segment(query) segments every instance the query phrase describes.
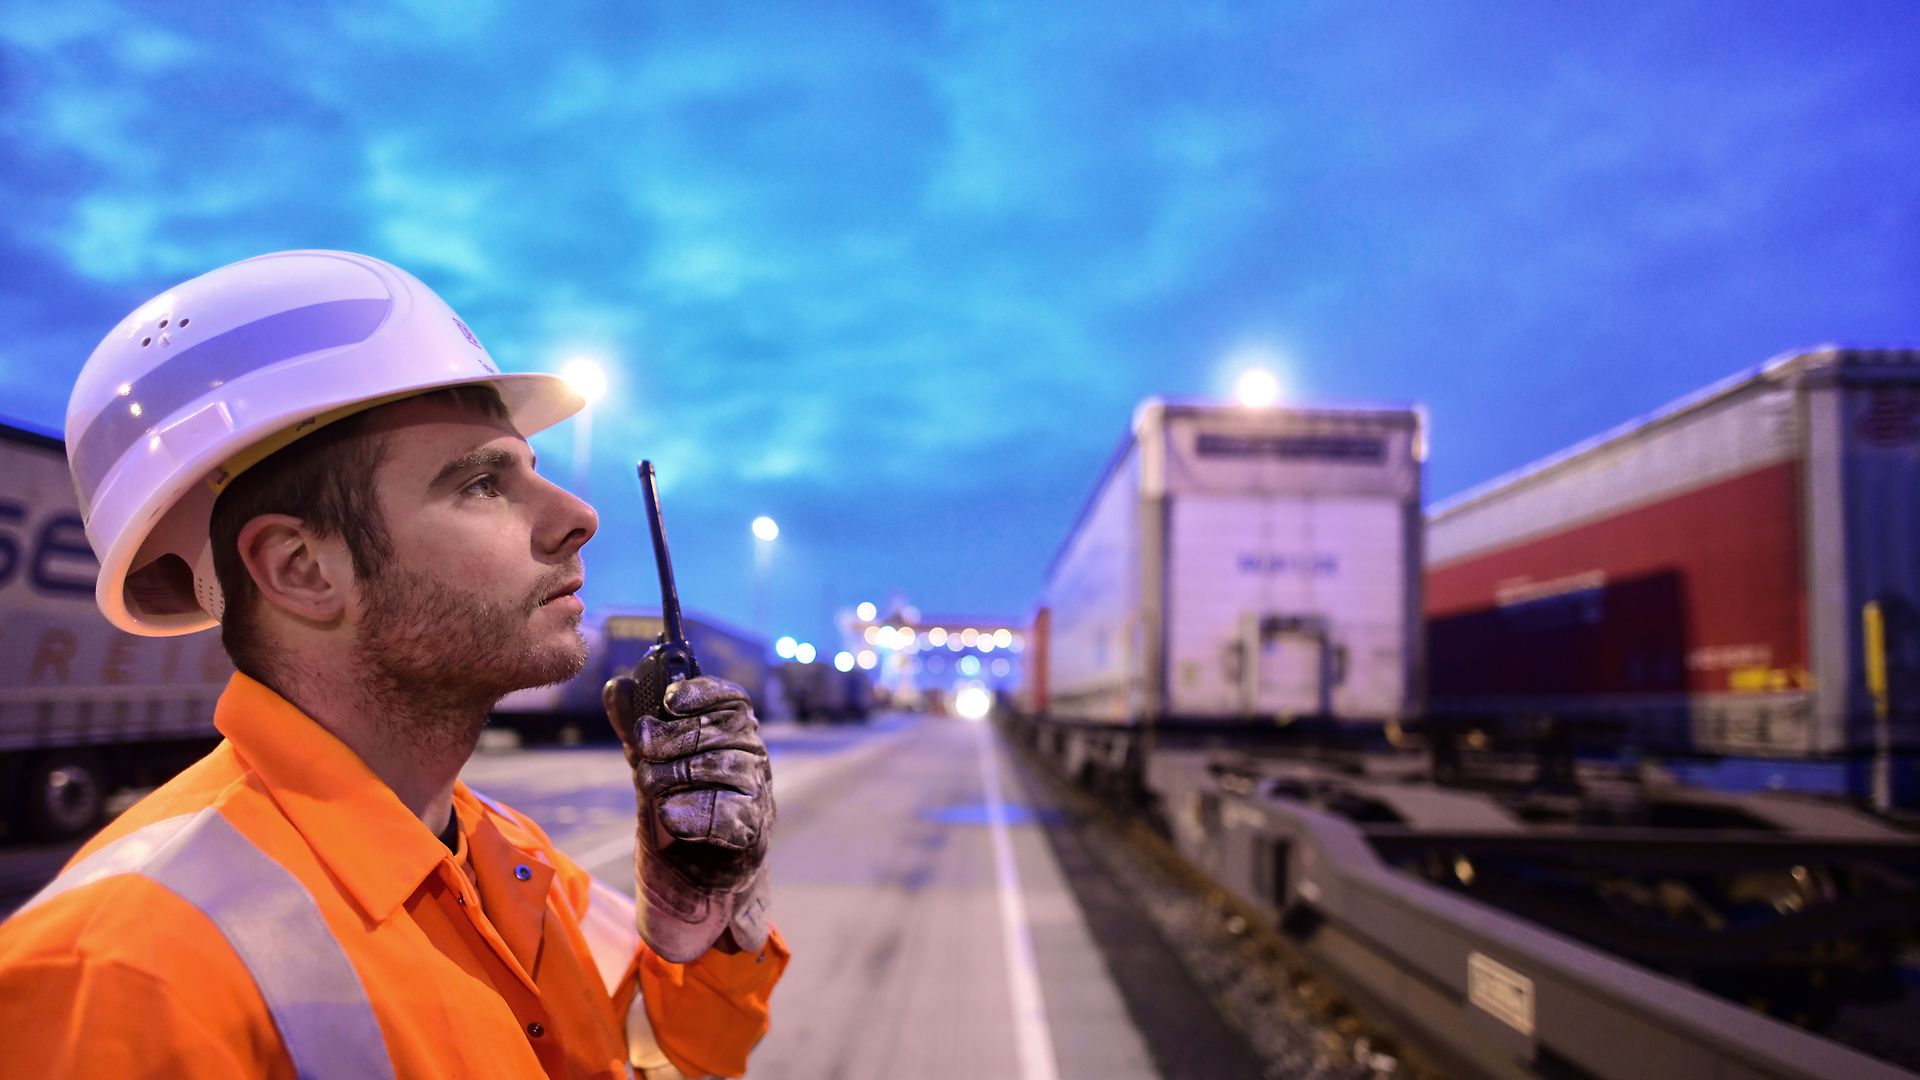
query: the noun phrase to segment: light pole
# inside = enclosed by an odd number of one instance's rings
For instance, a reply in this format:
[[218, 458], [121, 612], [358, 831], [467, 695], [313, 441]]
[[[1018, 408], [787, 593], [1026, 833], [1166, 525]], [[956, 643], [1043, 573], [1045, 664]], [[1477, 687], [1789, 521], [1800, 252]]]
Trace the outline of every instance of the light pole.
[[762, 635], [770, 634], [769, 583], [773, 543], [779, 535], [779, 527], [771, 517], [763, 515], [753, 519], [751, 528], [755, 541], [755, 616], [758, 629]]
[[569, 361], [563, 366], [561, 375], [586, 402], [586, 406], [575, 420], [573, 428], [572, 485], [575, 495], [585, 501], [588, 496], [589, 468], [591, 450], [593, 406], [607, 391], [607, 378], [601, 366], [591, 358], [579, 357]]

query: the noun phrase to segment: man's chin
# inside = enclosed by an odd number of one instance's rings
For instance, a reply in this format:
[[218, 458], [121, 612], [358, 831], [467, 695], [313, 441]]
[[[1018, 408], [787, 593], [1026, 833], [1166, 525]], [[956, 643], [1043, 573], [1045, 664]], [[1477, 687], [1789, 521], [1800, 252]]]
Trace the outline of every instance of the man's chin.
[[584, 670], [588, 657], [588, 646], [576, 625], [559, 641], [545, 650], [534, 649], [531, 657], [534, 661], [516, 682], [515, 690], [551, 686], [570, 681]]

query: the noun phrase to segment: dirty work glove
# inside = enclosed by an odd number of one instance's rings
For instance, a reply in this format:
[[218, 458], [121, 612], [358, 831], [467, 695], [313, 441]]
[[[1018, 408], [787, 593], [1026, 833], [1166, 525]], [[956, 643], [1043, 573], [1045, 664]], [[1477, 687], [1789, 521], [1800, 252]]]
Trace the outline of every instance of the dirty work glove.
[[769, 898], [764, 862], [775, 817], [769, 761], [750, 699], [737, 684], [703, 675], [673, 684], [666, 690], [664, 716], [639, 715], [635, 681], [624, 676], [608, 681], [603, 688], [603, 703], [633, 772], [638, 802], [636, 868], [639, 887], [638, 930], [652, 951], [671, 962], [690, 962], [717, 944], [724, 951], [761, 950], [770, 931]]

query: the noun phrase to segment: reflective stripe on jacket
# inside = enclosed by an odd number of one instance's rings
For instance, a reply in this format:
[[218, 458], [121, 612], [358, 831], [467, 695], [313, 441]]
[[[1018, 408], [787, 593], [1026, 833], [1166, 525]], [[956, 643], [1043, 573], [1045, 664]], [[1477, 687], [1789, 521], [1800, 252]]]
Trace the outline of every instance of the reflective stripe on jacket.
[[227, 742], [97, 836], [53, 883], [0, 929], [0, 1075], [400, 1077], [453, 1075], [622, 1077], [744, 1072], [747, 1051], [765, 1030], [767, 997], [788, 956], [777, 937], [760, 956], [708, 956], [690, 965], [669, 965], [640, 946], [629, 899], [588, 877], [523, 816], [457, 785], [455, 802], [472, 877], [344, 745], [262, 685], [236, 675], [215, 715]]

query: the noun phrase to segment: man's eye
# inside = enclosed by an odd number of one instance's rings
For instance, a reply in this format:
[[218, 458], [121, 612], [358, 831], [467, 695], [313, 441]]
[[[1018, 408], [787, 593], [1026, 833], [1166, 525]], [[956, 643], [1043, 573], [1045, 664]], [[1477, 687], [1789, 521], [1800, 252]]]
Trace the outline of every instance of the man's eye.
[[492, 497], [500, 494], [496, 479], [490, 476], [484, 476], [475, 480], [464, 489], [468, 493], [474, 494], [486, 497]]

